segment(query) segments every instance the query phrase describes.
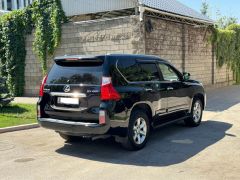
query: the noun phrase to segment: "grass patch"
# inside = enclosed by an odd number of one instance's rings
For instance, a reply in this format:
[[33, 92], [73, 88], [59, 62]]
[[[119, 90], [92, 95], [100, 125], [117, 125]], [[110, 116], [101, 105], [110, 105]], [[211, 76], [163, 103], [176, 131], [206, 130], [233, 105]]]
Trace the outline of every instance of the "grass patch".
[[35, 123], [37, 122], [36, 117], [36, 105], [32, 104], [31, 105], [27, 104], [11, 104], [5, 107], [0, 107], [0, 128], [15, 126], [19, 125]]

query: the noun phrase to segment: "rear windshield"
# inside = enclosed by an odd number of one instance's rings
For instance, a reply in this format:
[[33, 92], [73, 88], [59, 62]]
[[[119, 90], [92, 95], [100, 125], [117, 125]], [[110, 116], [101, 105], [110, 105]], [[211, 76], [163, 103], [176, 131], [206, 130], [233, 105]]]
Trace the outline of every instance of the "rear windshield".
[[102, 64], [83, 64], [71, 63], [69, 64], [54, 64], [49, 74], [48, 75], [47, 83], [50, 84], [84, 84], [95, 85], [99, 85], [101, 84], [102, 72]]

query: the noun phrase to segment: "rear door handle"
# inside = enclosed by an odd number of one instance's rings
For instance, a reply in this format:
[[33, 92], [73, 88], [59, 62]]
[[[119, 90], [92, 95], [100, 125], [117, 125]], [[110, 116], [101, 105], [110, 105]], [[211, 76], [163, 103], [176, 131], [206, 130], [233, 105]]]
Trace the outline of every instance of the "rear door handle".
[[169, 90], [173, 90], [175, 88], [168, 86], [170, 87], [167, 87], [168, 92]]
[[154, 91], [152, 90], [154, 89], [148, 88], [146, 89], [145, 90], [145, 91], [150, 92]]

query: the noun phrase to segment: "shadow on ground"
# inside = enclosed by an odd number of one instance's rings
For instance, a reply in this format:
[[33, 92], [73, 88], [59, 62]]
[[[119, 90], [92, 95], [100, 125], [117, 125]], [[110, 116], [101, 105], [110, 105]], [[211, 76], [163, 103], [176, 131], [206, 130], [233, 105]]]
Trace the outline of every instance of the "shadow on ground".
[[28, 109], [21, 107], [17, 105], [13, 104], [14, 105], [10, 105], [2, 107], [1, 106], [0, 113], [1, 114], [15, 114], [13, 115], [18, 114], [22, 114], [29, 111]]
[[[135, 152], [128, 151], [124, 150], [121, 146], [110, 139], [105, 140], [91, 141], [84, 141], [76, 143], [70, 144], [66, 144], [61, 148], [55, 151], [58, 153], [79, 158], [102, 162], [117, 164], [129, 165], [144, 166], [167, 166], [177, 164], [185, 161], [194, 156], [208, 147], [214, 144], [220, 140], [227, 136], [226, 131], [232, 127], [232, 124], [210, 120], [202, 123], [201, 127], [195, 128], [188, 128], [182, 125], [178, 124], [173, 125], [159, 129], [153, 132], [147, 145], [143, 150]], [[235, 136], [231, 135], [233, 137]]]
[[240, 103], [240, 86], [238, 85], [234, 85], [236, 86], [231, 86], [218, 89], [215, 89], [212, 91], [207, 92], [207, 106], [205, 110], [207, 111], [220, 112], [228, 109], [235, 105]]

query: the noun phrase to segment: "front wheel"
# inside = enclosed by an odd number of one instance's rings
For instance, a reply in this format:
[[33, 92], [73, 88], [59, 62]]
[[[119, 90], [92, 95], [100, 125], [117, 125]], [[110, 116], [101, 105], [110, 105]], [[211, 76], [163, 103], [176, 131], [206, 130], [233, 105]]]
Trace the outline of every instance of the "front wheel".
[[202, 102], [200, 99], [196, 98], [197, 99], [194, 99], [191, 110], [191, 113], [189, 118], [185, 120], [185, 124], [188, 126], [192, 127], [196, 127], [200, 125], [202, 120], [203, 111], [203, 107]]
[[130, 118], [127, 136], [122, 144], [124, 147], [130, 150], [139, 150], [143, 148], [146, 144], [148, 140], [150, 131], [149, 119], [145, 112], [139, 111], [134, 111], [131, 116]]

